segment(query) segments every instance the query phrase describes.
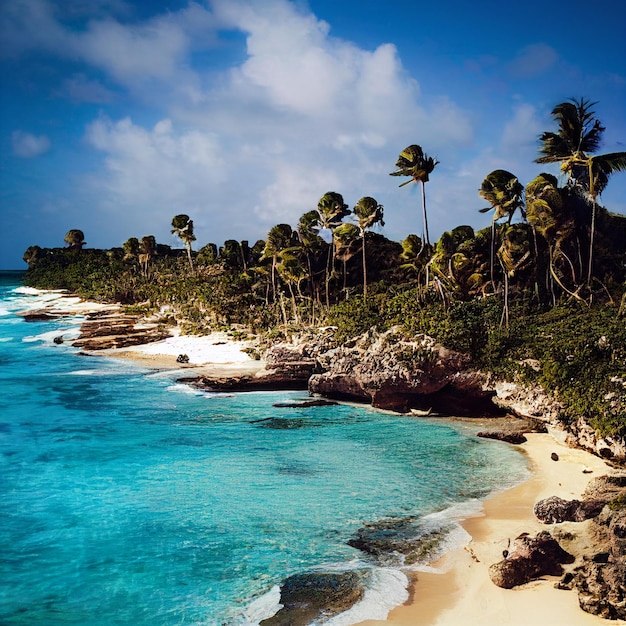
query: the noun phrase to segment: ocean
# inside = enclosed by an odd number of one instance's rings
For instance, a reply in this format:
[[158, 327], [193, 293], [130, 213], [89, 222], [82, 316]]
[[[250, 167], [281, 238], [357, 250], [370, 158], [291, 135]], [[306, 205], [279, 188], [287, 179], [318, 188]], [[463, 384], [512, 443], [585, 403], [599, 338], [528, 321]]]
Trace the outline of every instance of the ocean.
[[[407, 566], [399, 554], [373, 557], [348, 544], [363, 527], [390, 520], [409, 520], [417, 533], [442, 532], [441, 552], [467, 539], [458, 521], [480, 510], [480, 501], [491, 492], [514, 485], [529, 476], [524, 456], [509, 445], [477, 438], [473, 426], [385, 413], [367, 407], [348, 405], [286, 408], [273, 405], [307, 399], [304, 392], [223, 393], [205, 393], [175, 381], [175, 374], [144, 369], [127, 361], [80, 355], [68, 339], [77, 335], [81, 317], [28, 323], [15, 312], [34, 307], [46, 296], [24, 294], [17, 275], [0, 273], [0, 623], [10, 625], [170, 625], [251, 626], [277, 612], [281, 580], [302, 572], [360, 570], [368, 572], [366, 594], [352, 610], [327, 622], [332, 626], [347, 626], [369, 617], [383, 619], [389, 610], [407, 598]], [[53, 340], [61, 334], [65, 340], [61, 345]], [[418, 561], [410, 567], [427, 567]]]

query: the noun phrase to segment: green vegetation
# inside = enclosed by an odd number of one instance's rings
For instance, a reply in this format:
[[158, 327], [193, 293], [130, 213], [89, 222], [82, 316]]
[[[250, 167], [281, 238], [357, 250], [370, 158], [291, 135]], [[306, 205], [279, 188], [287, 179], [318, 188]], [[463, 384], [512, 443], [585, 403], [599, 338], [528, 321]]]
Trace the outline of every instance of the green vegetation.
[[344, 342], [376, 326], [381, 331], [400, 324], [408, 334], [428, 333], [442, 344], [470, 355], [476, 365], [504, 378], [541, 385], [561, 401], [565, 422], [583, 416], [602, 433], [626, 435], [626, 216], [611, 213], [596, 202], [611, 173], [626, 169], [626, 152], [592, 157], [604, 130], [586, 101], [559, 104], [552, 112], [559, 132], [542, 134], [539, 162], [560, 162], [567, 177], [561, 188], [556, 177], [544, 172], [524, 186], [513, 173], [500, 169], [487, 174], [478, 191], [494, 213], [491, 227], [475, 232], [469, 225], [452, 228], [432, 246], [429, 239], [424, 186], [438, 162], [415, 144], [401, 152], [394, 174], [422, 184], [423, 238], [411, 234], [400, 244], [371, 231], [383, 218], [383, 207], [366, 195], [350, 210], [339, 192], [325, 192], [315, 208], [302, 215], [297, 225], [279, 224], [251, 247], [247, 241], [228, 240], [220, 248], [211, 242], [193, 252], [193, 221], [183, 213], [172, 218], [172, 230], [185, 245], [184, 251], [156, 243], [154, 236], [130, 237], [121, 248], [106, 250], [84, 249], [84, 234], [75, 228], [66, 235], [67, 248], [44, 249], [32, 245], [23, 256], [29, 265], [25, 284], [42, 288], [65, 288], [89, 300], [118, 301], [140, 313], [160, 316], [164, 323], [178, 323], [183, 332], [200, 334], [216, 328], [237, 326], [241, 333], [265, 333], [270, 340], [322, 325], [336, 326], [335, 340]]

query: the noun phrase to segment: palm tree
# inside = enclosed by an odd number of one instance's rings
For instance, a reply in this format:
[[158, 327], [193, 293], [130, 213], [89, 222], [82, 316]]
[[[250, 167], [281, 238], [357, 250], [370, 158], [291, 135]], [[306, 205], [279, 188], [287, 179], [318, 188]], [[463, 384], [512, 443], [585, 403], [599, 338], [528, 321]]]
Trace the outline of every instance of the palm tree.
[[525, 188], [513, 174], [505, 170], [498, 169], [491, 172], [482, 182], [479, 195], [490, 203], [489, 207], [480, 209], [480, 212], [494, 211], [491, 227], [491, 244], [490, 263], [491, 281], [494, 288], [494, 263], [495, 229], [496, 221], [508, 215], [507, 225], [510, 224], [515, 211], [519, 208], [523, 216], [525, 215], [523, 210], [524, 202], [523, 196]]
[[76, 250], [81, 250], [86, 243], [84, 240], [84, 234], [82, 230], [76, 229], [70, 229], [66, 234], [64, 238], [64, 242], [67, 243], [69, 248]]
[[172, 220], [172, 228], [171, 233], [179, 237], [186, 247], [190, 267], [193, 273], [193, 265], [191, 251], [191, 243], [196, 240], [193, 230], [193, 221], [189, 219], [189, 216], [184, 214], [178, 214]]
[[348, 205], [344, 203], [343, 196], [336, 192], [326, 192], [320, 199], [317, 206], [318, 222], [318, 228], [321, 230], [328, 230], [331, 236], [331, 240], [328, 252], [328, 256], [326, 276], [326, 304], [328, 307], [330, 303], [329, 288], [330, 279], [334, 269], [334, 231], [341, 223], [344, 217], [349, 216]]
[[286, 224], [278, 224], [271, 229], [267, 236], [263, 253], [261, 259], [272, 259], [271, 274], [271, 282], [273, 299], [275, 300], [277, 292], [276, 283], [276, 268], [278, 261], [279, 254], [284, 250], [292, 246], [294, 242], [294, 234], [290, 225]]
[[343, 266], [343, 290], [346, 300], [348, 299], [347, 276], [347, 262], [358, 253], [357, 243], [360, 237], [359, 227], [351, 223], [341, 223], [334, 231], [334, 235], [333, 244], [335, 248], [334, 257], [342, 262]]
[[309, 286], [309, 292], [312, 300], [312, 319], [314, 319], [314, 296], [320, 303], [319, 296], [319, 289], [317, 288], [313, 269], [313, 263], [312, 259], [320, 255], [323, 250], [325, 244], [324, 240], [320, 237], [317, 231], [319, 227], [319, 215], [316, 210], [312, 210], [305, 213], [300, 217], [297, 228], [297, 233], [302, 251], [305, 256], [307, 265]]
[[425, 189], [425, 184], [429, 179], [429, 175], [434, 169], [439, 162], [435, 158], [427, 156], [419, 145], [413, 145], [409, 146], [402, 151], [399, 156], [396, 163], [397, 171], [391, 173], [392, 176], [411, 176], [410, 180], [404, 182], [399, 185], [401, 187], [412, 182], [421, 183], [422, 198], [424, 240], [426, 245], [430, 246], [426, 206]]
[[599, 149], [605, 128], [596, 117], [592, 108], [596, 103], [582, 98], [578, 100], [574, 99], [558, 104], [550, 113], [558, 125], [558, 132], [545, 132], [539, 137], [542, 144], [540, 151], [541, 156], [536, 159], [536, 163], [561, 163], [561, 170], [567, 173], [570, 185], [577, 187], [589, 198], [591, 205], [591, 216], [589, 230], [589, 251], [587, 271], [587, 286], [590, 287], [592, 274], [597, 198], [607, 185], [609, 176], [614, 172], [626, 170], [626, 152], [620, 152], [591, 156]]
[[149, 264], [152, 258], [157, 254], [156, 249], [156, 240], [154, 236], [151, 235], [145, 236], [140, 240], [140, 249], [139, 260], [142, 266], [143, 275], [147, 277]]
[[358, 226], [362, 241], [363, 280], [363, 289], [364, 303], [367, 304], [367, 284], [366, 249], [366, 232], [376, 224], [384, 225], [383, 217], [384, 207], [377, 202], [374, 198], [365, 196], [361, 198], [354, 207], [353, 211], [358, 220]]
[[[562, 190], [558, 189], [558, 181], [554, 175], [547, 173], [542, 173], [526, 185], [526, 205], [527, 217], [534, 233], [538, 234], [546, 243], [548, 256], [548, 269], [550, 277], [561, 289], [577, 299], [582, 300], [578, 293], [580, 286], [576, 287], [577, 280], [575, 268], [570, 256], [573, 247], [571, 243], [575, 238], [575, 224], [574, 215], [565, 209]], [[541, 263], [541, 253], [536, 249], [537, 264]], [[571, 289], [566, 286], [568, 273], [571, 277]]]

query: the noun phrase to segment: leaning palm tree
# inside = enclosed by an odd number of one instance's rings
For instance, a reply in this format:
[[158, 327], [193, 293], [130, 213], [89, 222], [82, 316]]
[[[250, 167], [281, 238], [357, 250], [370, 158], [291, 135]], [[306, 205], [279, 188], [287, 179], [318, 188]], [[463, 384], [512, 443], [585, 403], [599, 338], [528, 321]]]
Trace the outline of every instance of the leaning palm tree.
[[391, 173], [392, 176], [409, 176], [410, 180], [404, 182], [399, 185], [401, 187], [412, 182], [421, 183], [423, 219], [424, 241], [426, 246], [430, 246], [426, 206], [425, 189], [425, 183], [429, 181], [429, 176], [439, 162], [435, 158], [427, 156], [423, 151], [421, 146], [413, 144], [404, 149], [400, 154], [396, 162], [397, 171]]
[[320, 199], [317, 206], [318, 220], [318, 228], [321, 230], [329, 230], [331, 237], [328, 253], [326, 279], [326, 304], [328, 307], [330, 303], [329, 288], [330, 280], [334, 270], [334, 231], [341, 223], [344, 217], [349, 216], [348, 205], [344, 203], [343, 196], [336, 192], [326, 192]]
[[384, 207], [377, 202], [374, 198], [366, 196], [361, 198], [354, 207], [353, 211], [358, 220], [358, 226], [362, 242], [363, 283], [363, 291], [364, 303], [367, 304], [367, 275], [366, 252], [366, 232], [376, 224], [384, 225], [383, 217]]
[[507, 224], [510, 224], [515, 211], [519, 208], [524, 217], [523, 207], [524, 203], [524, 187], [514, 175], [508, 171], [499, 169], [491, 172], [482, 182], [479, 195], [489, 202], [490, 206], [479, 210], [481, 212], [494, 211], [491, 227], [490, 269], [492, 285], [495, 289], [494, 276], [494, 265], [495, 227], [496, 221], [506, 216], [508, 217]]
[[263, 260], [268, 259], [272, 259], [271, 272], [271, 278], [272, 296], [275, 301], [277, 295], [276, 274], [276, 270], [280, 253], [284, 250], [292, 246], [294, 242], [294, 232], [289, 224], [279, 224], [271, 228], [266, 239], [265, 245], [261, 259]]
[[190, 267], [193, 273], [193, 264], [191, 252], [191, 243], [196, 240], [193, 230], [193, 221], [189, 219], [189, 216], [184, 214], [178, 214], [172, 220], [172, 228], [171, 233], [179, 237], [186, 247]]
[[599, 149], [605, 128], [596, 117], [592, 107], [597, 103], [583, 99], [573, 99], [559, 104], [552, 110], [551, 115], [558, 125], [558, 132], [545, 132], [539, 137], [542, 144], [540, 151], [541, 156], [536, 159], [536, 163], [560, 163], [562, 171], [568, 175], [570, 185], [581, 190], [589, 199], [591, 206], [591, 216], [589, 230], [589, 253], [587, 269], [587, 286], [590, 287], [592, 274], [597, 198], [607, 185], [609, 176], [614, 172], [626, 170], [626, 152], [620, 152], [591, 156]]

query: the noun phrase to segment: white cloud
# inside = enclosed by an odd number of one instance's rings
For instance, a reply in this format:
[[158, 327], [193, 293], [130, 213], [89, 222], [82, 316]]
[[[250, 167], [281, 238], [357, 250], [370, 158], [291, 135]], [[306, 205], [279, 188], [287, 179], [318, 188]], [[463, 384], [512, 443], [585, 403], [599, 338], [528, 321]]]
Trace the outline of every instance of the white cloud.
[[559, 58], [557, 52], [549, 45], [542, 43], [538, 43], [524, 47], [518, 54], [510, 65], [511, 72], [516, 76], [524, 78], [531, 78], [543, 74], [555, 64]]
[[45, 135], [38, 136], [22, 131], [14, 131], [12, 134], [12, 146], [14, 154], [19, 157], [26, 159], [33, 158], [45, 153], [50, 149], [51, 145], [49, 138]]

